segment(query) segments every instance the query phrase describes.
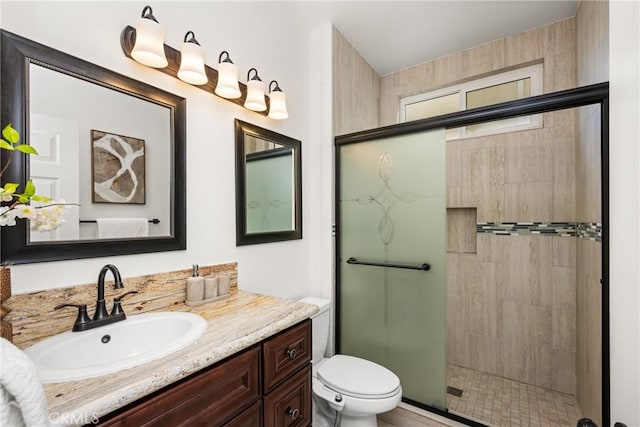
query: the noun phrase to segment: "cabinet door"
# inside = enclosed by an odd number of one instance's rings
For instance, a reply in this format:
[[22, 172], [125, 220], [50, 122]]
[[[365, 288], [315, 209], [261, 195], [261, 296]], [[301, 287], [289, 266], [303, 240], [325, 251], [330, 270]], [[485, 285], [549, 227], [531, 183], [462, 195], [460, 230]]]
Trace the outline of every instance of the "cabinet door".
[[311, 359], [311, 321], [307, 320], [265, 341], [263, 345], [264, 369], [264, 381], [263, 390], [264, 394], [269, 392], [287, 377], [295, 372], [304, 365], [309, 363]]
[[283, 383], [270, 393], [264, 397], [264, 427], [289, 427], [308, 426], [311, 422], [312, 412], [311, 399], [311, 364], [308, 365]]
[[200, 373], [195, 374], [179, 383], [170, 386], [142, 402], [132, 404], [126, 410], [99, 424], [107, 426], [129, 426], [133, 427], [152, 426], [190, 427], [201, 426], [214, 427], [221, 426], [260, 398], [260, 347], [255, 347]]
[[262, 424], [262, 401], [257, 401], [259, 402], [254, 403], [250, 408], [246, 410], [241, 414], [232, 419], [231, 421], [224, 425], [224, 427], [260, 427]]

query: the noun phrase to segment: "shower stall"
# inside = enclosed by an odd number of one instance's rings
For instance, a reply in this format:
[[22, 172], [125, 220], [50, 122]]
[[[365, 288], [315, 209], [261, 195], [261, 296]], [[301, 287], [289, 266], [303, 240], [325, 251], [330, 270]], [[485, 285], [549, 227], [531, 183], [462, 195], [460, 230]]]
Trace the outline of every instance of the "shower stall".
[[[365, 358], [389, 368], [401, 378], [404, 402], [466, 423], [505, 425], [515, 422], [513, 417], [543, 424], [573, 425], [584, 415], [608, 426], [609, 387], [608, 380], [608, 84], [600, 84], [336, 137], [336, 351]], [[447, 129], [551, 111], [560, 113], [544, 117], [549, 121], [570, 117], [577, 123], [570, 138], [556, 137], [547, 142], [549, 155], [541, 159], [538, 150], [530, 150], [533, 160], [515, 155], [505, 161], [508, 144], [527, 137], [527, 133], [507, 134], [498, 147], [493, 142], [485, 149], [461, 151], [459, 142], [446, 141]], [[520, 219], [514, 209], [504, 207], [508, 185], [519, 190], [507, 206], [529, 206], [537, 213], [540, 204], [550, 204], [551, 212], [564, 202], [562, 197], [546, 201], [535, 179], [551, 172], [558, 183], [570, 173], [575, 179], [575, 207], [571, 205], [572, 218], [561, 222], [541, 214], [542, 220]], [[481, 175], [478, 179], [461, 178], [461, 190], [447, 180], [447, 167], [466, 167], [465, 177]], [[478, 207], [487, 197], [496, 199], [495, 219]], [[456, 204], [457, 191], [468, 191], [466, 200], [478, 200], [477, 206]], [[524, 173], [534, 176], [532, 185], [518, 183], [513, 177]], [[564, 151], [564, 158], [576, 159], [572, 167], [560, 163], [555, 153]], [[494, 164], [490, 173], [480, 172], [485, 164]], [[540, 143], [534, 138], [526, 147]]]

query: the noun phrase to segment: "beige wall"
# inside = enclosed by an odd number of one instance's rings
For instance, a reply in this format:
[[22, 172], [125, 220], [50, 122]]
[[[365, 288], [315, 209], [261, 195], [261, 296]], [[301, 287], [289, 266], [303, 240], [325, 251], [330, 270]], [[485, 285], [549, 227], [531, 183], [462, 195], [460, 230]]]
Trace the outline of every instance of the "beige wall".
[[[514, 236], [477, 235], [477, 254], [462, 253], [448, 249], [448, 362], [563, 392], [575, 394], [575, 322], [576, 240], [567, 237]], [[500, 135], [447, 142], [448, 208], [476, 208], [477, 222], [527, 221], [564, 222], [575, 221], [575, 110], [543, 114], [543, 128]], [[575, 87], [575, 30], [573, 18], [457, 53], [381, 78], [381, 126], [396, 122], [400, 98], [532, 62], [542, 62], [544, 67], [544, 92], [550, 92]]]
[[458, 52], [394, 73], [382, 77], [380, 92], [380, 126], [397, 123], [399, 111], [399, 100], [404, 97], [452, 85], [463, 81], [477, 78], [534, 61], [544, 60], [545, 69], [543, 86], [545, 93], [575, 87], [574, 39], [574, 19], [570, 18], [553, 24], [481, 45], [477, 47]]
[[[577, 300], [576, 315], [576, 364], [577, 386], [576, 395], [584, 415], [601, 424], [602, 418], [601, 393], [602, 384], [601, 367], [601, 288], [600, 284], [601, 272], [601, 243], [583, 239], [578, 239], [576, 264], [578, 273], [576, 287]], [[599, 106], [587, 106], [579, 109], [577, 116], [576, 175], [576, 217], [579, 222], [601, 222], [600, 139], [601, 120]], [[607, 1], [581, 1], [576, 14], [576, 76], [578, 84], [582, 86], [609, 80], [609, 5]]]
[[374, 70], [344, 37], [341, 33], [334, 28], [333, 33], [333, 87], [334, 135], [341, 135], [357, 131], [375, 128], [379, 126], [379, 98], [380, 78]]
[[477, 254], [448, 253], [447, 284], [448, 362], [528, 383], [571, 394], [575, 391], [575, 266], [576, 239], [567, 237], [517, 236], [499, 236], [477, 234]]

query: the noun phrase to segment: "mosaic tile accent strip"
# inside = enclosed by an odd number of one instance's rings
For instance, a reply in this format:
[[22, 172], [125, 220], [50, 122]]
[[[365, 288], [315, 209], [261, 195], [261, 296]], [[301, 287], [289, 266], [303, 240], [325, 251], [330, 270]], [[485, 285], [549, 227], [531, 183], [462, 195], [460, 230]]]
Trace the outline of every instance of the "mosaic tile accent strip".
[[477, 223], [476, 228], [477, 233], [501, 235], [541, 235], [585, 238], [595, 241], [601, 241], [602, 235], [602, 225], [598, 223], [553, 222], [484, 222], [482, 223]]
[[526, 235], [533, 234], [557, 236], [573, 237], [577, 236], [576, 231], [577, 223], [569, 222], [552, 222], [548, 223], [540, 222], [487, 222], [485, 223], [478, 223], [476, 228], [478, 233], [486, 233], [500, 235]]
[[602, 224], [598, 223], [577, 223], [577, 233], [578, 237], [600, 242], [602, 239]]

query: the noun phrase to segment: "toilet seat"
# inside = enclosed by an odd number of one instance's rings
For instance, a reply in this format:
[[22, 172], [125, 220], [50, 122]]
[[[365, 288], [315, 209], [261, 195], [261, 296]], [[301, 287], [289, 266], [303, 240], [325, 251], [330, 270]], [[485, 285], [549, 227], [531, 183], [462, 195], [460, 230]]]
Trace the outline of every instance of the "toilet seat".
[[392, 397], [397, 394], [400, 388], [400, 380], [393, 372], [382, 366], [367, 360], [347, 355], [336, 355], [324, 362], [318, 370], [317, 377], [323, 384], [338, 393], [362, 399], [382, 399]]

